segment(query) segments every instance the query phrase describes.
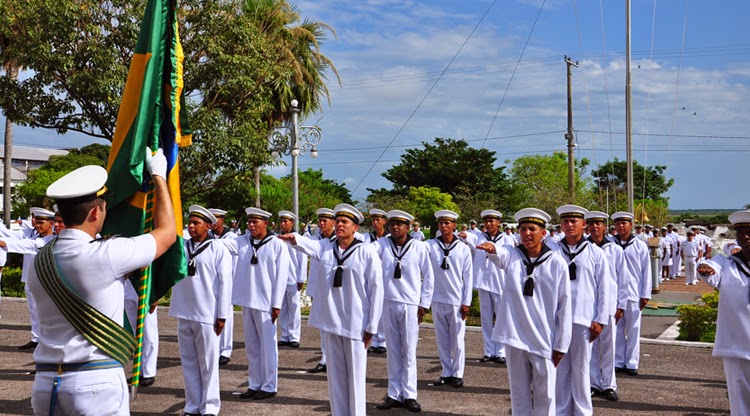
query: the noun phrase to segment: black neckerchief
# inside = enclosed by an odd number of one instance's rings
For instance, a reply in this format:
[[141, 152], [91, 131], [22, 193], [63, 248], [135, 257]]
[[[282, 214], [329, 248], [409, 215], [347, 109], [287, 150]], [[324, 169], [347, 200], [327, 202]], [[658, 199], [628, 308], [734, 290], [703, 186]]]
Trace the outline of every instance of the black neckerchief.
[[635, 240], [635, 236], [631, 233], [628, 239], [624, 242], [623, 243], [619, 237], [615, 237], [615, 242], [624, 250], [632, 244]]
[[586, 239], [582, 238], [575, 244], [575, 249], [571, 252], [566, 241], [562, 240], [560, 243], [561, 248], [563, 252], [570, 260], [569, 264], [568, 262], [570, 280], [576, 280], [577, 276], [576, 272], [577, 268], [576, 264], [574, 260], [576, 256], [583, 252], [588, 246], [589, 243]]
[[[333, 242], [337, 241], [337, 236], [334, 234], [336, 233], [331, 233], [331, 237], [327, 237], [328, 240]], [[326, 239], [326, 237], [323, 236], [322, 233], [318, 233], [317, 235], [317, 239], [319, 240], [323, 240]]]
[[592, 243], [597, 245], [598, 247], [603, 248], [608, 244], [610, 244], [613, 242], [605, 237], [603, 238], [601, 243], [597, 243], [593, 240], [591, 236], [588, 239], [588, 241]]
[[257, 253], [259, 249], [273, 239], [273, 235], [268, 235], [263, 238], [260, 242], [256, 244], [252, 236], [250, 234], [249, 236], [250, 243], [253, 249], [253, 255], [250, 262], [253, 266], [254, 265], [258, 264]]
[[396, 259], [396, 265], [393, 278], [396, 279], [401, 279], [401, 261], [405, 254], [411, 247], [414, 240], [407, 234], [405, 242], [403, 246], [397, 246], [392, 236], [387, 237], [390, 241], [390, 246], [392, 254]]
[[497, 233], [495, 237], [490, 236], [489, 233], [485, 232], [483, 233], [488, 242], [496, 243], [502, 238], [504, 234], [500, 232]]
[[443, 236], [435, 237], [443, 253], [443, 257], [440, 268], [444, 270], [449, 270], [449, 265], [447, 261], [447, 258], [452, 250], [456, 247], [459, 242], [459, 238], [455, 236], [452, 242], [446, 247], [441, 238]]
[[522, 259], [526, 269], [526, 278], [523, 289], [523, 295], [532, 297], [535, 288], [533, 272], [536, 266], [540, 265], [552, 256], [553, 253], [549, 247], [544, 243], [542, 243], [542, 248], [536, 260], [532, 263], [525, 246], [521, 245], [517, 246], [517, 248], [522, 255]]
[[205, 239], [199, 243], [196, 249], [195, 244], [192, 239], [188, 240], [185, 244], [188, 252], [188, 264], [187, 269], [188, 271], [187, 276], [195, 276], [196, 269], [195, 266], [195, 258], [209, 247], [210, 243], [213, 238], [209, 234]]
[[343, 270], [345, 267], [343, 263], [352, 255], [358, 246], [363, 242], [355, 238], [344, 251], [341, 257], [339, 255], [339, 248], [337, 243], [334, 243], [333, 251], [337, 264], [334, 277], [333, 283], [333, 287], [342, 287], [343, 279]]
[[368, 234], [370, 234], [370, 238], [372, 242], [374, 242], [381, 238], [385, 237], [387, 234], [388, 233], [384, 233], [382, 237], [378, 237], [375, 233], [376, 232], [372, 231]]

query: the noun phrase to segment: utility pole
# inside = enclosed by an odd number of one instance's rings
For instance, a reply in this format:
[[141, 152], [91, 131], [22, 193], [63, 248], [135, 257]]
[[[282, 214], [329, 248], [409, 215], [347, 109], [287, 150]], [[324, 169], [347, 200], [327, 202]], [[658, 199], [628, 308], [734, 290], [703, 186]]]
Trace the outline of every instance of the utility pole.
[[567, 65], [567, 116], [568, 114], [567, 130], [565, 137], [567, 141], [568, 153], [568, 183], [569, 203], [573, 205], [575, 196], [574, 155], [574, 149], [575, 147], [573, 129], [572, 100], [572, 74], [571, 67], [574, 66], [578, 69], [578, 62], [573, 62], [569, 57], [565, 56], [564, 58]]
[[634, 214], [634, 197], [632, 143], [632, 95], [631, 72], [631, 4], [630, 0], [626, 0], [626, 94], [625, 98], [626, 106], [626, 149], [627, 171], [627, 197], [628, 211]]

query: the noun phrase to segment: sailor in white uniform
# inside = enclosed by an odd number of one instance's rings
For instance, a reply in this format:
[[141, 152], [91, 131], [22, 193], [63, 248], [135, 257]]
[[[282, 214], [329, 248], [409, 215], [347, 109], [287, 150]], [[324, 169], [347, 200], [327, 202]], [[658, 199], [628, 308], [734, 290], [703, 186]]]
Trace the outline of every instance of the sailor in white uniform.
[[422, 409], [417, 400], [417, 359], [416, 355], [419, 327], [426, 310], [430, 308], [434, 285], [434, 278], [427, 245], [409, 236], [409, 227], [414, 218], [411, 214], [397, 209], [387, 212], [389, 223], [390, 236], [378, 241], [376, 247], [383, 264], [383, 274], [385, 290], [382, 321], [383, 321], [390, 349], [387, 357], [388, 371], [388, 391], [386, 400], [376, 408], [383, 410], [402, 406], [413, 412], [418, 412]]
[[603, 328], [601, 333], [592, 343], [590, 366], [590, 379], [592, 396], [602, 396], [609, 401], [618, 401], [619, 397], [616, 391], [617, 387], [615, 373], [615, 339], [617, 322], [615, 315], [618, 308], [625, 310], [628, 296], [626, 274], [622, 271], [625, 267], [624, 252], [617, 244], [606, 238], [608, 214], [600, 211], [589, 211], [585, 215], [590, 244], [596, 244], [603, 251], [608, 262], [611, 288], [607, 302], [608, 322]]
[[39, 207], [31, 207], [33, 218], [31, 231], [22, 230], [14, 232], [9, 230], [3, 226], [0, 234], [7, 244], [5, 251], [24, 255], [21, 279], [23, 283], [30, 315], [31, 329], [31, 341], [17, 348], [21, 350], [33, 349], [37, 346], [39, 329], [39, 316], [34, 294], [30, 292], [26, 284], [30, 271], [33, 267], [36, 254], [41, 247], [54, 238], [53, 229], [55, 212]]
[[464, 386], [465, 345], [465, 320], [468, 313], [472, 298], [473, 281], [471, 251], [454, 233], [458, 214], [448, 210], [440, 210], [435, 213], [440, 233], [438, 237], [427, 241], [435, 280], [432, 308], [432, 313], [442, 370], [440, 378], [433, 383], [434, 386], [450, 385], [456, 389]]
[[336, 233], [337, 238], [334, 242], [328, 239], [316, 240], [290, 234], [278, 236], [280, 240], [287, 241], [297, 249], [320, 262], [325, 273], [319, 275], [310, 316], [310, 325], [321, 329], [327, 339], [328, 359], [327, 371], [331, 411], [333, 416], [364, 416], [366, 412], [366, 399], [365, 382], [367, 354], [367, 347], [378, 326], [383, 306], [383, 285], [382, 264], [374, 245], [364, 243], [354, 237], [364, 218], [360, 212], [349, 204], [340, 204], [335, 207]]
[[[142, 343], [141, 350], [141, 375], [138, 387], [149, 387], [154, 384], [157, 370], [157, 366], [159, 347], [158, 307], [155, 303], [146, 314], [144, 318]], [[129, 278], [125, 280], [125, 313], [134, 336], [137, 322], [138, 304], [139, 297], [137, 291]]]
[[413, 228], [410, 234], [410, 236], [414, 239], [418, 241], [424, 241], [425, 237], [424, 233], [420, 230], [420, 223], [416, 220], [413, 224]]
[[191, 236], [190, 240], [185, 241], [184, 248], [188, 263], [188, 272], [186, 277], [173, 287], [169, 315], [177, 319], [177, 332], [180, 357], [185, 385], [185, 404], [184, 411], [186, 415], [217, 415], [220, 410], [220, 401], [219, 364], [215, 357], [219, 356], [219, 337], [226, 324], [227, 317], [232, 313], [231, 302], [232, 257], [225, 246], [217, 243], [216, 239], [209, 236], [209, 228], [216, 223], [216, 217], [206, 208], [193, 204], [189, 209], [189, 217], [188, 230]]
[[673, 260], [672, 251], [672, 239], [668, 236], [668, 231], [666, 227], [661, 227], [660, 232], [658, 252], [660, 259], [660, 267], [661, 273], [659, 282], [671, 280], [671, 268]]
[[686, 240], [682, 242], [680, 250], [685, 262], [685, 273], [686, 285], [697, 285], [697, 261], [701, 259], [703, 254], [699, 244], [695, 237], [695, 233], [692, 231], [688, 231]]
[[[372, 231], [364, 235], [364, 242], [369, 243], [373, 243], [387, 237], [388, 233], [386, 227], [388, 223], [387, 212], [379, 209], [371, 209], [369, 212], [372, 227]], [[378, 331], [373, 337], [368, 352], [380, 354], [386, 353], [387, 350], [386, 339], [383, 320], [381, 319]]]
[[[35, 414], [129, 415], [129, 397], [124, 369], [135, 346], [135, 339], [123, 328], [124, 282], [126, 274], [148, 265], [172, 246], [176, 238], [175, 219], [166, 184], [166, 159], [160, 149], [153, 157], [149, 151], [145, 162], [155, 186], [154, 229], [148, 234], [130, 238], [93, 239], [101, 230], [106, 215], [105, 188], [108, 173], [100, 166], [84, 166], [64, 176], [48, 187], [47, 196], [56, 200], [66, 227], [55, 241], [41, 249], [35, 261], [41, 271], [31, 267], [28, 283], [31, 292], [35, 295], [40, 318], [39, 344], [34, 353], [37, 371], [32, 389], [31, 403]], [[108, 334], [126, 344], [127, 348], [120, 348], [93, 335], [91, 331]], [[87, 325], [79, 320], [83, 313], [92, 313], [98, 318]], [[55, 290], [61, 287], [63, 275], [69, 290]]]
[[[327, 239], [334, 242], [337, 238], [333, 228], [335, 222], [334, 211], [328, 208], [319, 208], [316, 212], [317, 217], [318, 229], [317, 233], [308, 237], [314, 240], [322, 240]], [[315, 304], [315, 294], [318, 286], [317, 282], [324, 279], [327, 272], [324, 268], [324, 266], [318, 259], [310, 258], [309, 261], [310, 266], [306, 290], [306, 294], [312, 298], [312, 303]], [[322, 329], [320, 330], [321, 358], [317, 365], [307, 372], [311, 373], [327, 372], [327, 359], [326, 336]], [[312, 317], [312, 309], [310, 313]]]
[[[499, 309], [503, 291], [502, 286], [504, 282], [504, 271], [490, 262], [489, 257], [485, 252], [475, 253], [473, 264], [473, 270], [474, 288], [478, 290], [484, 353], [479, 362], [495, 362], [499, 364], [505, 364], [506, 360], [504, 344], [493, 341], [492, 335], [495, 324], [495, 316], [499, 316]], [[472, 250], [476, 250], [476, 246], [488, 241], [493, 243], [511, 246], [515, 245], [512, 236], [504, 233], [500, 228], [502, 213], [495, 210], [483, 210], [481, 214], [484, 226], [484, 232], [478, 238], [475, 246], [471, 246]]]
[[514, 247], [486, 242], [478, 247], [488, 252], [493, 263], [505, 271], [505, 284], [500, 310], [493, 335], [493, 339], [504, 344], [506, 348], [508, 372], [510, 387], [512, 415], [554, 415], [556, 407], [555, 387], [556, 383], [556, 368], [568, 350], [571, 340], [573, 323], [572, 315], [570, 283], [566, 261], [542, 242], [546, 232], [545, 227], [551, 217], [545, 212], [534, 208], [526, 208], [517, 211], [514, 217], [518, 223], [521, 237], [521, 245]]
[[[294, 250], [287, 246], [290, 258], [290, 268], [288, 273], [284, 298], [279, 319], [280, 335], [279, 346], [287, 346], [293, 348], [299, 348], [300, 344], [301, 330], [301, 302], [300, 293], [306, 280], [308, 260], [306, 256], [302, 253]], [[290, 211], [283, 210], [278, 213], [280, 230], [280, 235], [283, 235], [294, 232], [294, 227], [296, 219], [296, 215]]]
[[628, 375], [636, 376], [638, 372], [640, 353], [640, 334], [641, 312], [651, 298], [652, 283], [649, 256], [649, 250], [647, 244], [635, 238], [631, 233], [634, 215], [628, 212], [616, 212], [611, 216], [617, 231], [617, 235], [614, 241], [623, 249], [625, 257], [625, 271], [628, 290], [627, 303], [624, 310], [619, 308], [616, 314], [616, 319], [623, 319], [617, 324], [616, 347], [616, 371], [625, 371]]
[[713, 356], [722, 358], [728, 388], [731, 416], [750, 415], [750, 215], [750, 211], [739, 211], [730, 215], [729, 219], [736, 233], [736, 239], [741, 251], [729, 256], [715, 256], [710, 260], [704, 260], [698, 267], [698, 274], [710, 285], [720, 291], [715, 343], [713, 350]]
[[[229, 309], [233, 312], [227, 315], [225, 325], [219, 338], [219, 365], [225, 365], [229, 363], [231, 359], [233, 348], [233, 342], [234, 318], [233, 308]], [[238, 235], [225, 226], [225, 219], [227, 211], [216, 208], [209, 208], [208, 210], [216, 219], [216, 223], [214, 223], [209, 231], [209, 236], [215, 239], [236, 239]], [[235, 256], [231, 256], [232, 266], [232, 277], [224, 284], [229, 286], [229, 293], [232, 294], [233, 277], [234, 271], [238, 258]]]
[[612, 285], [608, 263], [602, 250], [584, 238], [584, 217], [588, 210], [576, 205], [562, 205], [556, 211], [560, 218], [564, 236], [558, 243], [550, 245], [567, 263], [570, 280], [573, 325], [571, 341], [568, 352], [557, 367], [556, 397], [557, 415], [592, 415], [590, 375], [591, 344], [601, 333], [603, 329], [609, 322]]
[[268, 232], [268, 225], [271, 213], [257, 208], [249, 207], [245, 210], [247, 215], [248, 233], [238, 238], [230, 240], [221, 240], [238, 259], [234, 274], [235, 278], [232, 294], [232, 304], [242, 306], [243, 327], [248, 365], [248, 389], [239, 398], [262, 400], [276, 396], [278, 380], [278, 353], [276, 321], [279, 316], [286, 288], [287, 276], [290, 266], [290, 258], [287, 248], [283, 243]]
[[670, 281], [675, 279], [680, 275], [681, 259], [679, 250], [681, 242], [680, 238], [676, 231], [674, 224], [670, 223], [666, 225], [668, 231], [667, 236], [671, 242], [671, 249], [672, 261], [670, 265], [669, 275]]

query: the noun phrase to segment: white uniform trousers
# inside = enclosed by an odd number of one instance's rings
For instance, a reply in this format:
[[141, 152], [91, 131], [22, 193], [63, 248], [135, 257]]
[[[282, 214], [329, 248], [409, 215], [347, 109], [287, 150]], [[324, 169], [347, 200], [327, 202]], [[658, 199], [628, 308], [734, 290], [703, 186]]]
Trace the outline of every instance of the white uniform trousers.
[[34, 296], [28, 289], [28, 285], [24, 283], [24, 288], [30, 315], [31, 331], [31, 341], [38, 342], [39, 326], [39, 317], [37, 312], [37, 308]]
[[517, 416], [525, 416], [529, 415], [540, 416], [550, 416], [555, 415], [555, 398], [556, 370], [551, 359], [547, 359], [520, 349], [509, 346], [506, 348], [508, 375], [510, 388], [512, 415]]
[[325, 365], [326, 365], [327, 361], [327, 337], [325, 331], [321, 330], [320, 329], [321, 347], [321, 358], [319, 362], [320, 364]]
[[148, 378], [156, 376], [157, 368], [157, 362], [159, 347], [158, 311], [158, 306], [153, 313], [147, 313], [144, 319], [144, 326], [142, 350], [142, 376]]
[[388, 396], [399, 401], [406, 399], [417, 399], [417, 372], [416, 353], [418, 341], [419, 326], [417, 314], [418, 306], [389, 300], [385, 300], [381, 322], [384, 321], [384, 327], [389, 344], [387, 358], [388, 382]]
[[739, 416], [750, 415], [750, 360], [735, 358], [723, 358], [723, 365], [726, 377], [729, 396], [731, 416]]
[[441, 377], [452, 377], [463, 378], [465, 359], [465, 321], [461, 320], [460, 307], [443, 303], [435, 302], [432, 305], [432, 314], [436, 335], [439, 357], [442, 367]]
[[494, 325], [493, 315], [497, 315], [502, 295], [481, 289], [479, 289], [480, 313], [482, 331], [484, 347], [484, 355], [491, 357], [505, 357], [505, 349], [503, 344], [493, 341], [492, 336]]
[[568, 352], [564, 355], [557, 368], [556, 393], [556, 411], [558, 415], [593, 415], [593, 409], [591, 399], [590, 369], [591, 351], [591, 345], [589, 341], [590, 331], [589, 327], [577, 324], [573, 324], [572, 338]]
[[220, 409], [220, 390], [218, 361], [219, 339], [214, 330], [214, 325], [179, 318], [177, 327], [178, 335], [178, 344], [185, 385], [185, 403], [184, 412], [188, 413], [213, 414], [218, 414]]
[[675, 278], [680, 275], [681, 268], [682, 264], [682, 260], [681, 256], [677, 255], [674, 255], [673, 258], [672, 264], [670, 268], [670, 277]]
[[219, 338], [219, 355], [231, 358], [233, 349], [234, 310], [232, 305], [231, 309], [231, 313], [226, 317], [225, 325]]
[[697, 264], [694, 258], [686, 257], [685, 262], [685, 272], [686, 284], [690, 284], [697, 283]]
[[638, 369], [639, 363], [641, 314], [638, 301], [628, 301], [624, 314], [617, 326], [616, 345], [616, 355], [615, 366], [619, 368]]
[[370, 345], [373, 347], [386, 347], [386, 335], [382, 318], [378, 325], [377, 333], [373, 335]]
[[590, 366], [590, 383], [592, 387], [602, 391], [609, 389], [617, 390], [615, 371], [614, 372], [615, 362], [615, 343], [616, 329], [614, 316], [610, 316], [609, 322], [603, 329], [600, 335], [592, 344], [592, 348]]
[[291, 285], [287, 285], [279, 317], [279, 325], [281, 333], [280, 337], [280, 341], [293, 342], [299, 342], [301, 331], [301, 306], [300, 293], [297, 289], [297, 283]]
[[262, 390], [268, 392], [276, 392], [278, 380], [278, 353], [276, 324], [272, 323], [270, 311], [264, 311], [243, 307], [243, 325], [245, 341], [245, 347], [248, 364], [248, 388], [254, 390]]
[[324, 331], [330, 360], [327, 366], [327, 373], [329, 398], [332, 416], [366, 416], [366, 374], [367, 352], [363, 341], [340, 336], [329, 332]]
[[[128, 387], [124, 371], [122, 367], [106, 369], [63, 373], [59, 382], [54, 415], [61, 415], [92, 416], [109, 415], [130, 415]], [[41, 371], [36, 373], [32, 391], [31, 403], [35, 415], [45, 415], [50, 414], [50, 400], [56, 371]]]

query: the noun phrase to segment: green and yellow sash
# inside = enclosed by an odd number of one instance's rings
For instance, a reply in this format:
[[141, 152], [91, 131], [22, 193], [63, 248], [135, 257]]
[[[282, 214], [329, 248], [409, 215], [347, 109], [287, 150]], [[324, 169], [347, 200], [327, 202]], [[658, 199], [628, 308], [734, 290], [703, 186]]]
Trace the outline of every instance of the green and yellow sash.
[[35, 259], [35, 268], [41, 284], [63, 315], [88, 341], [108, 355], [125, 366], [131, 358], [136, 345], [136, 340], [129, 332], [116, 322], [100, 312], [82, 299], [66, 285], [57, 267], [53, 252], [53, 247], [57, 240], [55, 239], [40, 250]]

